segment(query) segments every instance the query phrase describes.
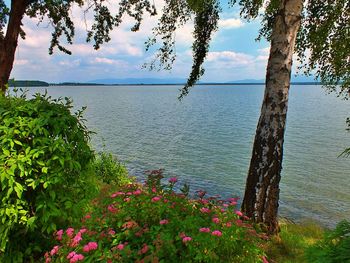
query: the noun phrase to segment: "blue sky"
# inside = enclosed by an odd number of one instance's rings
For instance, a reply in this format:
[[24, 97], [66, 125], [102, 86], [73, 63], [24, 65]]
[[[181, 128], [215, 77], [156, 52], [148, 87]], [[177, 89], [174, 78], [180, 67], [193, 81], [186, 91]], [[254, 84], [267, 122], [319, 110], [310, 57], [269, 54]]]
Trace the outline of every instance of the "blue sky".
[[[100, 50], [95, 51], [90, 44], [85, 42], [86, 28], [81, 9], [73, 8], [72, 13], [76, 28], [76, 34], [73, 45], [68, 47], [74, 54], [70, 56], [55, 50], [54, 55], [48, 55], [48, 50], [52, 29], [47, 20], [38, 25], [38, 20], [25, 17], [23, 22], [25, 31], [27, 35], [26, 40], [20, 40], [15, 57], [15, 64], [11, 75], [16, 79], [37, 79], [52, 82], [75, 81], [83, 82], [95, 79], [110, 78], [187, 78], [192, 64], [191, 49], [193, 24], [191, 23], [178, 30], [176, 34], [177, 43], [176, 50], [178, 55], [172, 71], [149, 71], [140, 67], [146, 62], [150, 62], [154, 54], [150, 52], [145, 52], [144, 43], [150, 35], [152, 27], [156, 24], [157, 18], [146, 18], [139, 32], [134, 33], [129, 31], [133, 21], [126, 17], [122, 26], [114, 30], [111, 35], [112, 40], [108, 43], [103, 45]], [[206, 72], [201, 81], [222, 82], [245, 79], [264, 79], [269, 47], [267, 41], [255, 42], [260, 25], [258, 21], [249, 23], [239, 18], [239, 9], [225, 6], [222, 13], [218, 32], [215, 33], [205, 65]], [[161, 10], [162, 0], [155, 1], [157, 8]]]

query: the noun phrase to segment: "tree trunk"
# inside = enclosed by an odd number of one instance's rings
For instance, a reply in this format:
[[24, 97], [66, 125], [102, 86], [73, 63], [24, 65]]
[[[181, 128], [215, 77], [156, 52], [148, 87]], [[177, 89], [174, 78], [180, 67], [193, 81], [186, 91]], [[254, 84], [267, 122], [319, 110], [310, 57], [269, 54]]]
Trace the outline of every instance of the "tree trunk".
[[265, 92], [259, 121], [257, 127], [251, 160], [246, 183], [246, 187], [242, 207], [242, 211], [256, 222], [265, 225], [268, 234], [276, 234], [279, 230], [277, 218], [279, 195], [279, 184], [281, 176], [284, 137], [288, 100], [292, 62], [292, 58], [294, 50], [296, 37], [300, 25], [303, 2], [303, 0], [282, 0], [281, 4], [272, 29], [270, 54], [267, 67]]
[[5, 37], [0, 37], [0, 90], [1, 88], [0, 94], [4, 94], [6, 91], [6, 85], [8, 82], [13, 65], [14, 61], [15, 53], [17, 46], [18, 42], [18, 38], [21, 28], [22, 23], [21, 22], [25, 12], [27, 4], [27, 0], [11, 0], [11, 7], [7, 29]]

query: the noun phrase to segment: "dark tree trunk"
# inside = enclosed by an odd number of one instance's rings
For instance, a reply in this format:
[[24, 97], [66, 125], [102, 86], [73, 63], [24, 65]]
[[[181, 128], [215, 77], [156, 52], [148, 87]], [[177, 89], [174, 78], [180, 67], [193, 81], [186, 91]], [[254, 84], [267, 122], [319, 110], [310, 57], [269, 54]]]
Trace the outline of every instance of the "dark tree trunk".
[[1, 88], [0, 94], [4, 94], [6, 91], [6, 85], [8, 82], [13, 65], [14, 61], [15, 53], [17, 46], [18, 42], [18, 38], [21, 28], [23, 16], [24, 16], [27, 4], [27, 0], [11, 0], [11, 7], [7, 29], [5, 37], [0, 37], [0, 90]]
[[250, 165], [247, 179], [245, 193], [242, 206], [242, 211], [256, 222], [264, 224], [269, 234], [276, 234], [279, 230], [277, 218], [279, 195], [279, 184], [281, 176], [284, 135], [285, 130], [292, 61], [296, 36], [300, 25], [303, 0], [282, 0], [279, 12], [276, 17], [271, 37], [271, 46], [266, 75], [266, 84], [264, 98], [261, 110], [261, 114], [257, 127]]

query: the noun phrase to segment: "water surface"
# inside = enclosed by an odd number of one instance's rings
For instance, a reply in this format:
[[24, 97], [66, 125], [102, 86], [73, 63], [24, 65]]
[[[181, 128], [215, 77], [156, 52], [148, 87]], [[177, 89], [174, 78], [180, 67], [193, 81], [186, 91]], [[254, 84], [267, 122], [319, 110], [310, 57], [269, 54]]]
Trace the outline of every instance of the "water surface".
[[[102, 86], [80, 87], [48, 87], [49, 94], [55, 97], [62, 96], [72, 97], [77, 107], [87, 106], [86, 117], [89, 128], [97, 133], [92, 142], [95, 149], [99, 150], [104, 149], [117, 155], [127, 166], [131, 174], [142, 178], [145, 170], [163, 168], [167, 176], [178, 176], [182, 182], [190, 183], [193, 189], [204, 189], [213, 194], [219, 193], [226, 197], [233, 195], [242, 196], [250, 158], [252, 144], [259, 115], [264, 86], [254, 85], [250, 86], [197, 86], [181, 103], [177, 99], [179, 86]], [[349, 182], [350, 158], [337, 158], [346, 146], [350, 146], [349, 134], [345, 130], [345, 120], [350, 114], [350, 103], [328, 94], [319, 86], [297, 86], [291, 86], [281, 185], [280, 214], [298, 221], [312, 219], [330, 227], [340, 220], [350, 218], [350, 194], [348, 190]], [[32, 88], [30, 93], [44, 90], [41, 88]]]

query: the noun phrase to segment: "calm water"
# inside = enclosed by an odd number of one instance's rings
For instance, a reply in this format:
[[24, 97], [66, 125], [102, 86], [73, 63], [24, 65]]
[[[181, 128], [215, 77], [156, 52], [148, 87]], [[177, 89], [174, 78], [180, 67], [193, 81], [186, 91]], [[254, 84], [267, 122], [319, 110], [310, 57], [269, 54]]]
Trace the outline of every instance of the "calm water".
[[[242, 196], [251, 152], [252, 143], [259, 114], [264, 86], [197, 86], [181, 103], [177, 99], [179, 86], [94, 86], [92, 87], [50, 87], [47, 92], [54, 97], [67, 96], [73, 97], [76, 107], [87, 106], [86, 116], [89, 128], [97, 133], [93, 138], [93, 144], [96, 150], [104, 149], [117, 155], [127, 166], [131, 174], [142, 177], [145, 170], [163, 168], [167, 176], [178, 176], [182, 182], [190, 183], [193, 190], [204, 189], [213, 194], [219, 193], [226, 197], [232, 195]], [[348, 189], [350, 181], [350, 158], [337, 158], [346, 146], [350, 146], [349, 134], [345, 130], [345, 120], [350, 114], [350, 103], [339, 99], [332, 95], [326, 95], [323, 89], [317, 86], [291, 86], [281, 186], [280, 214], [298, 221], [312, 219], [332, 227], [340, 219], [350, 219], [350, 193]], [[30, 93], [44, 90], [40, 88], [32, 88]]]

